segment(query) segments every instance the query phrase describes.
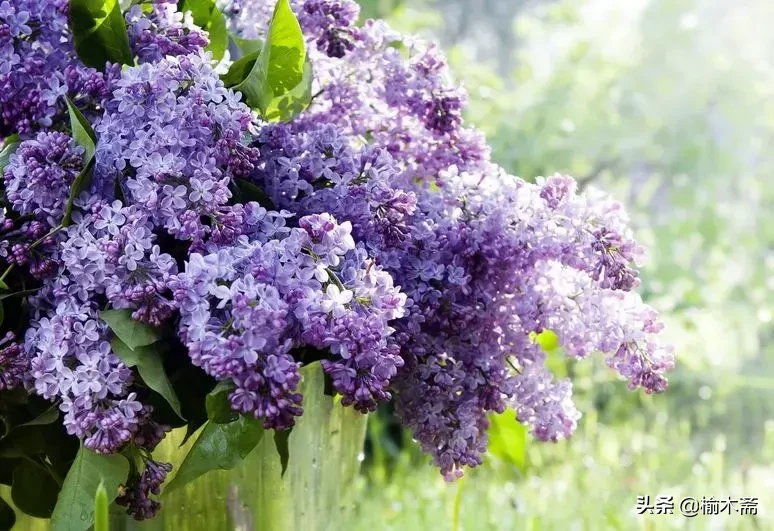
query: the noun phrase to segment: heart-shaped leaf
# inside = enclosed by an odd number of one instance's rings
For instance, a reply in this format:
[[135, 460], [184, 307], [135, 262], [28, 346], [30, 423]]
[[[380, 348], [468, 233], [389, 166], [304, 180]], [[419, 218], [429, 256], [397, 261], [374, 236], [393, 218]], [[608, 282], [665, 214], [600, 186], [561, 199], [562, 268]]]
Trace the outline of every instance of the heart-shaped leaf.
[[101, 455], [87, 449], [82, 446], [79, 451], [65, 479], [51, 519], [54, 531], [84, 531], [90, 527], [94, 521], [94, 500], [100, 485], [104, 485], [109, 501], [113, 501], [118, 495], [118, 487], [125, 483], [129, 472], [129, 462], [122, 454]]

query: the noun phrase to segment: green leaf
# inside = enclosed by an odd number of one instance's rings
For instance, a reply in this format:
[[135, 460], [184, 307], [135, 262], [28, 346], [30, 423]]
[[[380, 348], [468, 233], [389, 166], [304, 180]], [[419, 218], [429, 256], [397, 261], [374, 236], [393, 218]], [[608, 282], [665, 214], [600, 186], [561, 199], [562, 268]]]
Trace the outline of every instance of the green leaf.
[[213, 0], [182, 0], [178, 2], [178, 10], [181, 12], [190, 12], [192, 16], [194, 23], [201, 28], [204, 28], [211, 18], [211, 13], [214, 6]]
[[101, 480], [95, 496], [94, 507], [95, 518], [94, 521], [94, 531], [109, 531], [109, 502], [108, 495], [103, 482]]
[[234, 191], [234, 195], [239, 203], [245, 203], [253, 201], [259, 203], [260, 205], [268, 210], [275, 210], [274, 203], [264, 191], [263, 189], [248, 180], [242, 179], [236, 179], [233, 181]]
[[181, 464], [177, 474], [167, 487], [165, 493], [179, 488], [211, 470], [230, 470], [237, 466], [256, 446], [262, 439], [264, 432], [260, 420], [242, 415], [237, 421], [226, 424], [219, 424], [209, 420]]
[[18, 459], [0, 458], [0, 485], [12, 485], [12, 475], [15, 468], [19, 461]]
[[65, 96], [66, 105], [68, 109], [71, 130], [73, 138], [78, 145], [83, 147], [85, 151], [84, 158], [85, 163], [94, 155], [97, 139], [95, 132], [88, 121], [68, 96]]
[[89, 528], [94, 521], [94, 501], [99, 485], [103, 484], [108, 496], [108, 500], [112, 502], [118, 496], [118, 488], [126, 481], [129, 471], [129, 463], [122, 454], [101, 455], [81, 447], [65, 479], [52, 516], [53, 531], [83, 531]]
[[274, 436], [274, 441], [276, 449], [280, 459], [281, 469], [281, 477], [284, 476], [287, 469], [290, 455], [289, 454], [289, 438], [292, 428], [281, 431], [275, 431]]
[[27, 427], [17, 427], [10, 431], [0, 442], [0, 457], [9, 458], [16, 458], [46, 453], [46, 430], [39, 426], [29, 426]]
[[0, 497], [0, 531], [10, 531], [13, 527], [16, 522], [16, 518], [15, 513], [8, 503]]
[[304, 64], [302, 80], [298, 85], [284, 95], [274, 99], [270, 104], [265, 113], [265, 118], [270, 121], [290, 121], [306, 109], [309, 105], [312, 99], [313, 68], [311, 62], [307, 59]]
[[131, 50], [124, 18], [122, 14], [118, 0], [71, 0], [69, 18], [72, 33], [77, 54], [83, 63], [100, 70], [104, 70], [107, 62], [130, 65], [134, 64], [133, 54]]
[[94, 165], [94, 158], [91, 158], [83, 169], [75, 179], [71, 187], [71, 191], [65, 208], [65, 212], [61, 224], [64, 227], [70, 226], [72, 213], [74, 206], [74, 202], [80, 194], [83, 191], [90, 186], [92, 170]]
[[135, 350], [139, 347], [151, 345], [160, 339], [159, 330], [144, 323], [138, 321], [132, 318], [132, 310], [128, 309], [114, 309], [112, 310], [105, 310], [100, 312], [100, 317], [110, 328], [121, 341], [131, 350]]
[[169, 403], [176, 415], [183, 419], [179, 400], [167, 376], [163, 366], [163, 355], [156, 345], [138, 346], [133, 350], [117, 337], [111, 341], [111, 347], [116, 355], [120, 358], [123, 363], [129, 367], [136, 367], [144, 383], [151, 389], [157, 392]]
[[70, 225], [74, 202], [81, 193], [90, 186], [92, 170], [94, 165], [94, 156], [97, 138], [90, 124], [70, 99], [66, 95], [65, 99], [70, 119], [72, 135], [77, 144], [84, 148], [84, 160], [85, 164], [83, 169], [76, 177], [72, 185], [61, 225], [65, 227]]
[[227, 396], [234, 391], [235, 387], [232, 382], [221, 381], [212, 392], [209, 393], [206, 398], [206, 407], [209, 420], [219, 424], [225, 424], [236, 421], [239, 416], [238, 412], [234, 411], [231, 407]]
[[259, 52], [262, 48], [264, 43], [263, 39], [245, 39], [233, 34], [230, 34], [230, 38], [236, 45], [243, 55], [248, 55], [255, 52]]
[[269, 26], [268, 37], [249, 73], [241, 82], [233, 86], [234, 90], [242, 92], [248, 105], [259, 110], [265, 115], [274, 100], [285, 95], [302, 82], [306, 55], [304, 40], [299, 24], [287, 0], [278, 0]]
[[4, 169], [8, 164], [11, 156], [17, 149], [21, 142], [18, 135], [12, 135], [4, 139], [4, 143], [2, 151], [0, 151], [0, 177]]
[[59, 407], [55, 404], [54, 404], [39, 415], [33, 419], [25, 423], [21, 424], [16, 428], [19, 428], [33, 426], [37, 426], [48, 425], [54, 423], [59, 417]]
[[49, 472], [46, 471], [43, 464], [36, 464], [27, 460], [23, 460], [16, 466], [13, 474], [12, 499], [15, 506], [24, 513], [39, 518], [47, 518], [51, 516], [57, 501], [57, 495], [59, 491], [59, 486]]
[[237, 85], [248, 76], [250, 72], [253, 68], [261, 52], [252, 52], [241, 57], [232, 63], [227, 72], [220, 77], [226, 87], [232, 87]]
[[222, 59], [228, 46], [228, 32], [226, 20], [224, 15], [218, 8], [214, 6], [209, 22], [205, 28], [209, 34], [210, 44], [205, 48], [213, 54], [213, 58], [217, 61]]

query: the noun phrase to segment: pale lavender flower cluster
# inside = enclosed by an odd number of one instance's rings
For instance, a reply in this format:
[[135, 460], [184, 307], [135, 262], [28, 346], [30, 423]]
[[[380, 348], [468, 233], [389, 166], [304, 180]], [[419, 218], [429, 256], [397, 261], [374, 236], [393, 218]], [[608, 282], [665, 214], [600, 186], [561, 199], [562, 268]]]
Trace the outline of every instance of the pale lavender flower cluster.
[[252, 112], [239, 101], [239, 96], [226, 89], [203, 55], [191, 54], [125, 69], [115, 84], [115, 89], [102, 119], [96, 129], [100, 139], [97, 147], [95, 176], [98, 188], [105, 195], [112, 194], [117, 184], [127, 203], [139, 205], [152, 215], [154, 223], [179, 238], [201, 242], [213, 231], [217, 219], [230, 211], [226, 204], [231, 195], [228, 186], [231, 179], [246, 174], [253, 169], [257, 151], [247, 146], [244, 141], [251, 128]]
[[397, 345], [391, 340], [393, 330], [387, 323], [402, 316], [405, 297], [392, 283], [392, 278], [369, 260], [365, 251], [356, 247], [349, 223], [338, 224], [329, 214], [302, 217], [298, 228], [284, 229], [270, 218], [277, 217], [254, 204], [248, 204], [254, 225], [268, 224], [272, 232], [240, 239], [236, 245], [220, 247], [209, 255], [192, 254], [184, 270], [171, 285], [181, 313], [180, 334], [194, 363], [219, 380], [231, 379], [236, 387], [229, 397], [233, 408], [264, 420], [264, 427], [282, 429], [292, 426], [294, 417], [301, 414], [301, 396], [295, 391], [299, 380], [297, 356], [303, 357], [304, 350], [329, 350], [334, 357], [323, 361], [324, 370], [332, 376], [334, 388], [343, 395], [342, 402], [363, 411], [371, 410], [380, 402], [391, 398], [387, 388], [402, 363]]
[[133, 381], [132, 373], [115, 355], [109, 343], [111, 335], [106, 325], [99, 317], [99, 302], [105, 298], [116, 308], [132, 307], [136, 319], [158, 324], [170, 316], [173, 306], [161, 296], [176, 266], [170, 256], [160, 252], [147, 215], [139, 206], [125, 207], [117, 201], [111, 204], [92, 199], [80, 205], [84, 213], [75, 212], [73, 225], [57, 236], [59, 243], [55, 252], [59, 267], [58, 275], [45, 285], [31, 300], [35, 312], [24, 343], [36, 392], [47, 399], [59, 399], [67, 431], [83, 439], [87, 447], [102, 453], [118, 452], [149, 420], [150, 408], [141, 403], [131, 388]]
[[15, 133], [25, 137], [42, 128], [47, 130], [66, 114], [62, 96], [68, 95], [72, 98], [98, 103], [108, 93], [108, 85], [104, 75], [79, 63], [75, 55], [70, 34], [67, 27], [68, 0], [1, 0], [0, 5], [0, 138]]

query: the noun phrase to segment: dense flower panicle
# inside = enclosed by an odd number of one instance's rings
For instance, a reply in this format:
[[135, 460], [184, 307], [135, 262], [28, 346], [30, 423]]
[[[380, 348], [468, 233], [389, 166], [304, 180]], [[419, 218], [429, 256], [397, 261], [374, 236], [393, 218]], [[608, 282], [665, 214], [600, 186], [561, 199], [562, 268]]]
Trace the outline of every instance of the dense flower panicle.
[[173, 0], [154, 0], [150, 13], [144, 12], [142, 6], [134, 5], [126, 13], [127, 28], [132, 49], [140, 62], [157, 62], [168, 56], [180, 56], [201, 53], [209, 43], [208, 35], [193, 23], [191, 12], [182, 13], [177, 11], [177, 2]]
[[91, 198], [79, 205], [85, 213], [75, 212], [73, 225], [60, 235], [56, 259], [60, 265], [58, 273], [33, 299], [35, 313], [25, 339], [35, 391], [46, 399], [60, 399], [67, 431], [84, 439], [86, 446], [98, 452], [109, 453], [117, 451], [149, 420], [150, 409], [139, 402], [130, 387], [133, 382], [132, 373], [114, 354], [109, 343], [110, 334], [105, 323], [99, 318], [97, 297], [105, 296], [115, 308], [134, 309], [133, 317], [157, 325], [171, 314], [174, 305], [163, 296], [171, 274], [176, 273], [176, 265], [170, 256], [160, 252], [147, 215], [138, 207], [124, 207], [119, 202], [107, 203]]
[[0, 138], [16, 132], [27, 138], [38, 129], [48, 129], [67, 114], [62, 96], [67, 95], [74, 99], [82, 99], [98, 104], [109, 92], [109, 83], [104, 75], [93, 69], [84, 66], [76, 58], [67, 24], [68, 0], [2, 0], [0, 4]]
[[[371, 145], [386, 149], [403, 164], [409, 179], [417, 178], [432, 182], [439, 171], [456, 164], [462, 170], [488, 163], [489, 149], [481, 132], [462, 126], [461, 113], [466, 101], [465, 91], [451, 83], [446, 61], [436, 47], [393, 31], [382, 21], [367, 21], [360, 27], [353, 25], [360, 8], [354, 0], [292, 0], [291, 4], [306, 35], [309, 55], [314, 65], [315, 81], [318, 87], [313, 105], [297, 119], [303, 122], [317, 122], [335, 125], [342, 133], [368, 138]], [[233, 30], [246, 37], [261, 37], [269, 21], [274, 3], [261, 0], [226, 0], [220, 5], [237, 13], [229, 20]]]
[[64, 207], [70, 193], [70, 187], [83, 168], [83, 148], [77, 146], [72, 138], [61, 132], [41, 132], [33, 139], [22, 142], [4, 170], [4, 177], [6, 196], [16, 211], [24, 215], [32, 214], [38, 219], [47, 223], [52, 227], [58, 225], [64, 213]]
[[[171, 0], [131, 7], [125, 15], [137, 66], [108, 65], [105, 76], [79, 64], [73, 54], [64, 0], [0, 1], [0, 136], [17, 131], [25, 138], [2, 175], [10, 209], [0, 214], [0, 261], [40, 280], [42, 288], [28, 300], [34, 315], [21, 345], [10, 334], [0, 342], [0, 390], [22, 386], [60, 404], [67, 430], [96, 452], [113, 453], [131, 443], [150, 452], [168, 432], [144, 401], [145, 389], [111, 348], [112, 333], [98, 315], [101, 308], [129, 309], [134, 319], [155, 327], [168, 322], [188, 351], [191, 362], [230, 388], [228, 399], [233, 410], [261, 419], [265, 428], [288, 429], [302, 413], [299, 366], [318, 359], [344, 404], [364, 413], [391, 399], [400, 419], [449, 480], [481, 462], [487, 446], [488, 413], [512, 409], [538, 440], [555, 441], [571, 435], [580, 416], [571, 399], [572, 383], [553, 378], [536, 336], [552, 330], [564, 355], [581, 359], [599, 351], [632, 389], [661, 392], [674, 362], [671, 350], [656, 341], [663, 324], [634, 291], [644, 251], [634, 241], [623, 206], [598, 191], [578, 192], [574, 179], [558, 174], [527, 183], [492, 164], [483, 134], [462, 124], [465, 91], [451, 82], [445, 60], [435, 46], [398, 34], [378, 20], [356, 25], [359, 9], [354, 0], [290, 0], [304, 33], [315, 76], [311, 106], [288, 124], [262, 122], [219, 78], [207, 51], [208, 36]], [[98, 138], [92, 187], [78, 198], [70, 227], [58, 229], [73, 180], [83, 167], [83, 152], [68, 135], [52, 130], [63, 118], [65, 93], [75, 99], [94, 125]], [[139, 520], [153, 516], [160, 506], [153, 498], [171, 467], [147, 459], [117, 501]], [[249, 38], [262, 36], [276, 4], [263, 0], [219, 0], [232, 31]], [[266, 193], [265, 204], [245, 200], [252, 185]]]
[[36, 220], [28, 220], [23, 217], [12, 219], [7, 216], [7, 211], [3, 210], [0, 214], [0, 262], [10, 266], [19, 266], [25, 268], [34, 279], [41, 280], [54, 274], [57, 268], [57, 262], [48, 255], [51, 249], [56, 246], [56, 240], [49, 235], [50, 224]]
[[266, 427], [287, 428], [300, 413], [301, 397], [295, 392], [300, 377], [293, 353], [305, 349], [329, 349], [335, 358], [325, 362], [324, 369], [332, 375], [334, 385], [344, 396], [344, 401], [362, 410], [372, 410], [378, 401], [389, 399], [387, 388], [402, 361], [390, 339], [392, 329], [387, 322], [402, 315], [405, 298], [392, 284], [391, 278], [375, 266], [369, 266], [365, 251], [356, 248], [349, 223], [339, 225], [330, 215], [301, 217], [298, 228], [292, 229], [281, 239], [241, 239], [238, 245], [222, 248], [206, 256], [192, 254], [186, 268], [172, 285], [181, 315], [180, 334], [194, 362], [219, 380], [232, 379], [237, 389], [229, 396], [233, 407], [262, 419]]
[[102, 120], [96, 129], [100, 139], [97, 149], [95, 174], [99, 191], [104, 195], [112, 194], [115, 180], [130, 204], [140, 205], [153, 215], [153, 222], [179, 238], [200, 242], [208, 235], [231, 195], [228, 186], [233, 177], [243, 175], [252, 170], [258, 152], [243, 143], [245, 135], [250, 131], [252, 116], [251, 111], [239, 101], [239, 96], [226, 88], [209, 65], [207, 56], [187, 55], [179, 57], [169, 57], [155, 64], [143, 64], [123, 71]]
[[364, 147], [358, 148], [352, 145], [348, 137], [332, 126], [324, 125], [310, 129], [281, 124], [263, 128], [260, 135], [261, 159], [253, 179], [266, 190], [276, 205], [302, 213], [331, 213], [338, 218], [350, 221], [353, 226], [353, 235], [373, 251], [402, 246], [409, 237], [408, 221], [416, 206], [416, 195], [412, 192], [394, 187], [401, 177], [401, 170], [390, 154], [381, 148]]

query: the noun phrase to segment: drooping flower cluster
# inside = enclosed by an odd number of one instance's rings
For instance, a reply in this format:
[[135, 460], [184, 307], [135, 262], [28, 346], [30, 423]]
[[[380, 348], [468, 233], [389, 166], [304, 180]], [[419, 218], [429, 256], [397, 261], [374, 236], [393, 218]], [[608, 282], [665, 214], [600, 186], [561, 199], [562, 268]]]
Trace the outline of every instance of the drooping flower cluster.
[[60, 264], [58, 273], [31, 301], [35, 310], [32, 322], [24, 341], [36, 392], [46, 399], [60, 399], [67, 431], [84, 439], [87, 447], [102, 453], [115, 452], [128, 442], [148, 419], [149, 408], [140, 403], [131, 389], [133, 374], [112, 351], [108, 326], [99, 317], [99, 302], [105, 298], [114, 308], [132, 308], [134, 319], [159, 324], [171, 315], [172, 305], [162, 295], [171, 276], [176, 270], [175, 262], [155, 245], [149, 216], [139, 206], [125, 207], [118, 202], [108, 203], [92, 199], [80, 206], [85, 213], [75, 212], [75, 223], [63, 233], [57, 235], [58, 243], [55, 259]]
[[[379, 21], [356, 25], [358, 7], [353, 0], [293, 0], [291, 4], [304, 31], [315, 78], [310, 106], [290, 123], [265, 123], [221, 82], [207, 51], [208, 35], [168, 0], [132, 7], [124, 16], [136, 66], [109, 65], [107, 77], [79, 64], [72, 51], [64, 0], [0, 2], [0, 97], [3, 133], [19, 132], [24, 140], [3, 172], [8, 207], [0, 219], [0, 258], [7, 278], [35, 279], [37, 292], [28, 299], [33, 314], [22, 345], [9, 334], [0, 346], [0, 389], [22, 386], [60, 404], [67, 430], [99, 453], [120, 452], [128, 443], [151, 451], [168, 431], [147, 402], [148, 387], [121, 359], [115, 336], [99, 312], [126, 309], [137, 323], [169, 333], [165, 340], [181, 342], [191, 363], [227, 388], [231, 409], [261, 419], [265, 428], [286, 429], [303, 413], [299, 366], [319, 360], [344, 405], [366, 412], [392, 399], [399, 418], [449, 479], [480, 463], [486, 448], [487, 415], [511, 407], [537, 438], [554, 441], [572, 434], [580, 417], [571, 399], [571, 382], [554, 380], [536, 336], [551, 330], [566, 355], [580, 359], [599, 351], [631, 387], [660, 392], [673, 362], [671, 352], [655, 340], [662, 324], [635, 292], [641, 255], [621, 205], [598, 192], [578, 193], [573, 179], [559, 174], [530, 184], [492, 165], [481, 133], [462, 124], [465, 92], [452, 83], [443, 57], [435, 47], [398, 34]], [[84, 166], [83, 150], [62, 129], [65, 93], [90, 117], [98, 136], [92, 182], [76, 200], [71, 226], [60, 227], [73, 181]], [[119, 501], [141, 520], [158, 511], [157, 492], [170, 468], [145, 456]], [[233, 31], [244, 37], [260, 36], [275, 4], [261, 0], [219, 1]]]
[[116, 504], [127, 507], [127, 512], [137, 520], [146, 520], [152, 518], [158, 511], [161, 504], [149, 496], [154, 495], [159, 496], [161, 487], [172, 468], [171, 464], [159, 462], [150, 459], [145, 462], [145, 468], [140, 475], [131, 479], [128, 483], [123, 494], [117, 498]]

